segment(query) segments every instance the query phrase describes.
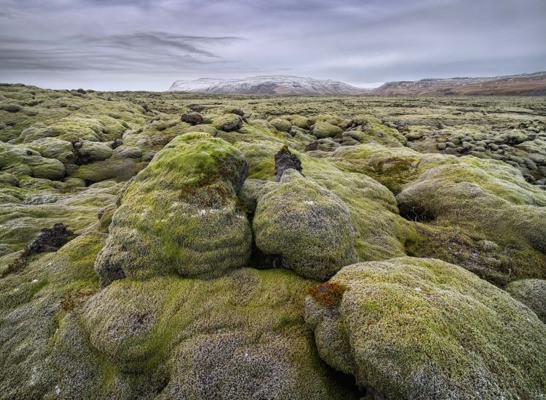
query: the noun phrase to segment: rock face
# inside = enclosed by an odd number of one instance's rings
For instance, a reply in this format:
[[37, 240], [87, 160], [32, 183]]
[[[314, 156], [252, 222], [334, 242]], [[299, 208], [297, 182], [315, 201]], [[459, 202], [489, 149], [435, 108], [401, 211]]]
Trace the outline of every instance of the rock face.
[[57, 250], [70, 240], [73, 235], [72, 231], [68, 230], [66, 226], [62, 223], [57, 223], [51, 228], [43, 228], [33, 241], [31, 242], [27, 248], [27, 252], [30, 254]]
[[193, 133], [178, 137], [156, 156], [150, 165], [139, 174], [124, 194], [120, 206], [113, 216], [108, 242], [98, 258], [95, 267], [104, 285], [125, 276], [140, 280], [156, 275], [175, 273], [187, 277], [211, 277], [218, 276], [231, 269], [243, 266], [250, 254], [251, 236], [250, 225], [245, 215], [238, 207], [235, 194], [240, 188], [247, 172], [246, 162], [241, 153], [221, 139], [215, 139], [204, 133]]
[[278, 183], [280, 181], [284, 173], [288, 169], [293, 169], [301, 173], [302, 173], [302, 169], [301, 162], [297, 156], [297, 155], [291, 153], [285, 145], [275, 156], [275, 178]]
[[337, 94], [360, 94], [366, 91], [340, 82], [329, 80], [318, 80], [310, 78], [287, 76], [258, 76], [249, 78], [228, 80], [229, 79], [217, 79], [203, 78], [191, 81], [175, 81], [168, 91], [179, 91], [224, 94], [264, 94], [287, 95], [314, 95]]
[[286, 169], [279, 184], [258, 199], [257, 207], [252, 226], [255, 234], [256, 246], [266, 254], [275, 254], [283, 257], [285, 267], [293, 270], [303, 276], [315, 279], [327, 279], [345, 265], [351, 264], [358, 259], [354, 246], [355, 233], [347, 206], [333, 193], [304, 177], [294, 169]]
[[529, 310], [506, 293], [458, 266], [431, 259], [400, 258], [387, 261], [356, 264], [346, 267], [336, 274], [330, 282], [345, 287], [340, 304], [334, 307], [311, 296], [306, 299], [305, 320], [314, 331], [319, 353], [324, 360], [337, 370], [354, 375], [359, 385], [371, 387], [392, 399], [459, 399], [540, 398], [546, 386], [544, 374], [546, 363], [543, 355], [546, 350], [546, 326]]

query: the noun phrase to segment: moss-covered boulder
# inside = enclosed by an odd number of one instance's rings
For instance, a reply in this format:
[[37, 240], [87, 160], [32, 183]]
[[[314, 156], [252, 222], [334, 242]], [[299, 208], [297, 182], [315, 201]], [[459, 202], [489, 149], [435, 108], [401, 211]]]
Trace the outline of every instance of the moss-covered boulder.
[[523, 280], [513, 281], [505, 287], [505, 290], [518, 300], [527, 306], [536, 313], [539, 318], [546, 324], [546, 280], [540, 279], [521, 279]]
[[113, 156], [108, 159], [101, 161], [92, 162], [88, 164], [80, 166], [72, 175], [73, 178], [81, 179], [88, 183], [96, 183], [109, 180], [114, 180], [118, 182], [123, 182], [128, 180], [135, 176], [141, 167], [133, 158], [125, 158], [118, 156]]
[[496, 252], [497, 261], [486, 262], [479, 257], [483, 254], [492, 252], [477, 243], [474, 259], [478, 262], [474, 269], [470, 261], [464, 264], [489, 279], [501, 284], [510, 279], [531, 277], [542, 278], [546, 276], [546, 206], [546, 194], [524, 181], [515, 169], [503, 170], [500, 165], [496, 170], [485, 165], [478, 166], [467, 163], [449, 165], [441, 165], [430, 169], [424, 173], [414, 182], [397, 195], [397, 199], [401, 214], [410, 219], [427, 222], [436, 226], [443, 226], [451, 230], [451, 242], [457, 242], [463, 233], [476, 240], [487, 240], [495, 243], [498, 247], [503, 249], [502, 253]]
[[86, 140], [99, 142], [114, 138], [115, 132], [109, 132], [107, 128], [100, 119], [87, 117], [71, 116], [52, 122], [44, 127], [39, 125], [30, 127], [21, 133], [21, 138], [24, 142], [28, 143], [41, 138], [50, 137], [55, 137], [69, 142], [81, 140]]
[[103, 284], [108, 284], [114, 279], [125, 276], [137, 279], [142, 279], [161, 274], [177, 273], [182, 276], [197, 277], [212, 277], [219, 276], [231, 269], [244, 266], [250, 254], [252, 236], [249, 223], [244, 212], [239, 207], [236, 195], [246, 177], [247, 165], [241, 153], [224, 141], [203, 133], [193, 133], [177, 137], [138, 175], [123, 196], [119, 207], [113, 217], [108, 241], [95, 266]]
[[234, 114], [228, 113], [214, 118], [212, 123], [212, 127], [219, 130], [227, 132], [235, 131], [239, 129], [242, 125], [243, 120], [241, 116]]
[[272, 126], [277, 130], [283, 132], [289, 132], [292, 125], [291, 124], [287, 119], [281, 118], [275, 118], [268, 122]]
[[259, 198], [253, 223], [256, 245], [263, 253], [282, 256], [285, 266], [304, 276], [316, 279], [327, 279], [345, 265], [355, 262], [358, 257], [354, 248], [354, 238], [355, 234], [348, 208], [341, 199], [327, 189], [304, 177], [297, 170], [289, 169], [284, 172], [279, 185]]
[[46, 158], [42, 157], [37, 151], [10, 144], [0, 142], [0, 170], [18, 176], [22, 176], [26, 175], [51, 180], [59, 180], [63, 178], [65, 174], [65, 168], [63, 164], [56, 159]]
[[[59, 390], [66, 395], [83, 398], [89, 395], [134, 398], [145, 398], [140, 391], [144, 389], [158, 399], [185, 398], [249, 399], [254, 398], [285, 399], [355, 399], [352, 387], [344, 388], [318, 358], [310, 333], [301, 319], [301, 310], [307, 289], [312, 283], [288, 271], [240, 269], [220, 278], [207, 281], [174, 277], [161, 277], [139, 282], [124, 280], [115, 282], [88, 301], [78, 316], [80, 322], [68, 321], [59, 335], [54, 361], [74, 365], [75, 371], [64, 368]], [[78, 342], [80, 337], [89, 337], [89, 342], [68, 351], [70, 344]]]
[[312, 134], [318, 138], [334, 137], [342, 133], [342, 129], [337, 126], [325, 121], [317, 121], [312, 128]]
[[112, 148], [105, 143], [91, 141], [85, 140], [77, 142], [74, 145], [77, 149], [79, 156], [88, 162], [91, 161], [100, 161], [105, 160], [111, 157], [113, 153]]
[[330, 280], [330, 285], [314, 291], [306, 299], [305, 320], [314, 331], [317, 347], [322, 358], [334, 368], [355, 376], [360, 387], [370, 387], [391, 399], [479, 399], [520, 398], [539, 399], [546, 394], [546, 361], [543, 355], [546, 351], [546, 327], [533, 312], [501, 290], [460, 267], [437, 260], [405, 257], [382, 262], [368, 262], [345, 267]]
[[[290, 151], [300, 158], [305, 176], [329, 190], [343, 201], [348, 207], [352, 223], [355, 229], [355, 248], [361, 261], [370, 260], [383, 260], [406, 255], [405, 243], [415, 239], [416, 235], [413, 225], [400, 216], [395, 197], [387, 188], [368, 176], [361, 173], [344, 171], [332, 164], [333, 160], [323, 154], [314, 158], [306, 153], [301, 153], [291, 148]], [[254, 210], [258, 197], [262, 195], [273, 186], [267, 184], [264, 191], [264, 181], [275, 179], [275, 164], [274, 159], [282, 144], [269, 141], [254, 139], [251, 143], [238, 141], [236, 145], [245, 156], [249, 163], [249, 177], [256, 179], [259, 183], [252, 182], [248, 189], [243, 191], [245, 204], [254, 204]]]
[[43, 157], [56, 159], [60, 161], [64, 164], [68, 164], [75, 163], [76, 157], [72, 143], [61, 139], [50, 137], [46, 137], [35, 141], [28, 144], [28, 147], [38, 151]]

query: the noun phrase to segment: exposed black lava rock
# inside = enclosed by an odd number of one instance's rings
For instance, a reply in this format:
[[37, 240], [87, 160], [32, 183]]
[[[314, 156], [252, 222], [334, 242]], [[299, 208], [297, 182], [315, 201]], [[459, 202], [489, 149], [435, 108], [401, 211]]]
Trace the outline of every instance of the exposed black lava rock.
[[28, 256], [39, 253], [56, 251], [70, 240], [74, 238], [74, 234], [72, 231], [68, 230], [66, 225], [62, 223], [57, 223], [51, 228], [43, 228], [28, 246], [25, 252]]
[[291, 153], [286, 145], [281, 148], [281, 149], [275, 156], [275, 173], [276, 181], [279, 182], [285, 170], [292, 168], [302, 173], [302, 167], [300, 159], [296, 155]]
[[200, 114], [196, 113], [186, 113], [181, 115], [181, 121], [185, 122], [191, 125], [195, 125], [202, 124], [203, 122], [203, 118]]

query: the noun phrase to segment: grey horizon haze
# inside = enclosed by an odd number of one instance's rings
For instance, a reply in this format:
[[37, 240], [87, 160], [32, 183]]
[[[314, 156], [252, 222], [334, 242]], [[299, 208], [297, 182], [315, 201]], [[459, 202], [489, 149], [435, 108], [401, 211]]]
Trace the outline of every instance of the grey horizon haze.
[[31, 84], [48, 88], [85, 88], [101, 90], [167, 90], [175, 80], [202, 78], [240, 78], [259, 75], [290, 75], [339, 80], [357, 86], [376, 86], [385, 81], [468, 76], [493, 76], [546, 71], [546, 0], [415, 0], [328, 1], [322, 0], [235, 0], [231, 1], [163, 0], [0, 0], [0, 82]]

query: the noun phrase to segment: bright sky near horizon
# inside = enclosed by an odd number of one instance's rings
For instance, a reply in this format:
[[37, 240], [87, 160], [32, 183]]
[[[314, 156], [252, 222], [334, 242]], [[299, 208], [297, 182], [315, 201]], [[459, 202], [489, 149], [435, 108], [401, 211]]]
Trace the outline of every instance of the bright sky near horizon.
[[101, 90], [167, 90], [174, 80], [205, 77], [230, 78], [279, 74], [338, 80], [359, 86], [370, 87], [386, 81], [463, 76], [494, 76], [546, 70], [546, 0], [373, 0], [369, 1], [347, 0], [231, 0], [135, 0], [0, 0], [0, 82], [17, 82], [51, 88], [89, 88]]

